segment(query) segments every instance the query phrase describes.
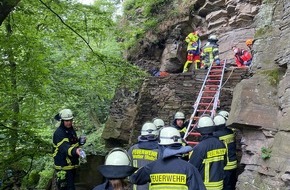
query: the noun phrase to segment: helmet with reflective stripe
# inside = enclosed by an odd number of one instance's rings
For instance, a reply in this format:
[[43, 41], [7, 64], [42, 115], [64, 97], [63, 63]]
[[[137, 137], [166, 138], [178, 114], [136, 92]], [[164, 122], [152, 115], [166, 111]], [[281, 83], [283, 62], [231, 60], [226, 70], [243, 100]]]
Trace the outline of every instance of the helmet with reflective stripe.
[[113, 165], [118, 166], [122, 165], [125, 166], [129, 166], [130, 164], [130, 159], [128, 155], [127, 151], [121, 148], [113, 148], [108, 154], [105, 161], [105, 165]]
[[219, 111], [218, 114], [222, 116], [227, 120], [228, 120], [229, 112], [222, 110], [223, 111]]
[[165, 124], [163, 120], [158, 118], [154, 118], [156, 119], [153, 119], [153, 123], [157, 128], [158, 129], [159, 129], [165, 126]]
[[221, 115], [217, 114], [214, 118], [213, 120], [215, 125], [222, 125], [226, 124], [226, 122], [225, 118]]
[[165, 127], [161, 129], [159, 137], [160, 139], [159, 144], [161, 145], [165, 145], [178, 144], [176, 143], [181, 144], [182, 142], [182, 141], [180, 133], [176, 128], [172, 127]]
[[60, 115], [61, 120], [69, 120], [73, 119], [73, 114], [71, 110], [69, 109], [64, 109], [59, 112], [59, 117]]
[[158, 135], [158, 131], [156, 125], [151, 122], [146, 122], [142, 127], [141, 132], [141, 136], [154, 135], [154, 136]]
[[184, 113], [180, 112], [176, 112], [174, 118], [174, 120], [179, 119], [185, 119], [185, 117]]

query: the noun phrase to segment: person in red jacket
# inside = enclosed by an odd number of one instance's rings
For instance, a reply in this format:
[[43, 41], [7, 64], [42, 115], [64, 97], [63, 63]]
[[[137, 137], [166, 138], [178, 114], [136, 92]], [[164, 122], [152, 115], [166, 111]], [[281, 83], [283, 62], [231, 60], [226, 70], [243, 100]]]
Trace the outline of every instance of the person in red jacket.
[[250, 66], [252, 61], [252, 57], [251, 53], [246, 50], [233, 46], [232, 49], [234, 51], [235, 55], [235, 60], [237, 67], [243, 67]]

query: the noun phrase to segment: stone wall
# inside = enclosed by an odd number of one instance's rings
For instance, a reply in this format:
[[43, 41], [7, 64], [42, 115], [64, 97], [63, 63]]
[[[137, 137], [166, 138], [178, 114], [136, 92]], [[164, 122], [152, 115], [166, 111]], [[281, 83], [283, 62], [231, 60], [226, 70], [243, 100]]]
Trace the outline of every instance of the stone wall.
[[[222, 90], [220, 101], [220, 108], [230, 110], [230, 116], [227, 124], [238, 129], [241, 142], [238, 144], [242, 151], [240, 165], [245, 166], [240, 173], [236, 189], [246, 190], [259, 189], [290, 189], [290, 150], [289, 146], [290, 132], [289, 121], [290, 117], [289, 110], [290, 87], [289, 82], [290, 45], [289, 41], [290, 37], [290, 0], [266, 1], [222, 0], [217, 1], [207, 0], [196, 0], [188, 20], [170, 27], [172, 30], [166, 32], [173, 35], [168, 35], [164, 48], [162, 56], [155, 57], [155, 63], [161, 64], [161, 69], [172, 73], [179, 72], [184, 62], [186, 45], [183, 41], [185, 35], [199, 25], [203, 26], [205, 33], [202, 37], [203, 42], [210, 33], [218, 33], [220, 57], [232, 61], [233, 55], [230, 47], [234, 45], [245, 48], [245, 39], [254, 37], [253, 77], [242, 81], [241, 74], [232, 76]], [[146, 79], [140, 91], [129, 94], [122, 93], [130, 100], [122, 100], [122, 98], [116, 98], [112, 108], [114, 114], [107, 123], [103, 136], [109, 146], [130, 144], [136, 141], [142, 123], [157, 116], [163, 118], [167, 124], [171, 123], [174, 112], [180, 110], [185, 112], [188, 118], [193, 110], [192, 106], [195, 100], [201, 85], [204, 73], [200, 70], [194, 77], [189, 74], [173, 74], [165, 78], [157, 78], [151, 77]], [[152, 63], [154, 59], [154, 55], [145, 55], [142, 59], [142, 63], [147, 63], [145, 59], [149, 59]], [[120, 105], [126, 106], [122, 110]], [[146, 68], [151, 68], [148, 64]]]
[[[120, 89], [114, 99], [111, 109], [111, 116], [105, 126], [102, 136], [106, 141], [108, 147], [129, 145], [136, 142], [142, 126], [146, 121], [151, 121], [154, 117], [159, 117], [164, 120], [166, 125], [170, 125], [173, 120], [173, 116], [177, 111], [181, 111], [185, 113], [187, 118], [189, 118], [193, 111], [193, 105], [197, 97], [202, 85], [207, 72], [207, 70], [197, 70], [194, 75], [192, 73], [176, 74], [172, 74], [166, 77], [149, 77], [145, 79], [139, 92], [125, 92], [124, 89]], [[231, 103], [233, 91], [233, 87], [245, 77], [246, 70], [242, 69], [229, 69], [225, 70], [224, 83], [220, 96], [220, 108], [223, 109], [229, 110]]]

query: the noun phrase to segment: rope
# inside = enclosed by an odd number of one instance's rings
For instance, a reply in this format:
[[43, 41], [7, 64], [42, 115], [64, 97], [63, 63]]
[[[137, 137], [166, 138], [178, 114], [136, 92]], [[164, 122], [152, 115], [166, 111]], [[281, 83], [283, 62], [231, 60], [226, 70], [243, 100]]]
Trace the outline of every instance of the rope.
[[227, 82], [231, 76], [235, 68], [232, 68], [230, 75], [228, 77], [224, 83], [221, 87], [221, 90]]

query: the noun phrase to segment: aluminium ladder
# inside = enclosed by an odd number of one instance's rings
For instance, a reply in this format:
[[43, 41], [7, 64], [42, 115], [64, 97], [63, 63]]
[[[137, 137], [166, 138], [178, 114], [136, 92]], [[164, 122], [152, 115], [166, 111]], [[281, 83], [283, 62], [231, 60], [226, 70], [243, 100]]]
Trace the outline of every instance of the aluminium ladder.
[[198, 120], [202, 115], [207, 114], [211, 116], [213, 118], [216, 112], [216, 110], [219, 104], [219, 98], [222, 85], [223, 78], [226, 64], [226, 60], [225, 60], [218, 66], [216, 66], [212, 63], [208, 69], [208, 71], [196, 101], [195, 102], [193, 107], [194, 109], [193, 113], [190, 118], [184, 138], [188, 145], [194, 146], [194, 145], [198, 144], [198, 138], [201, 136], [200, 133], [196, 132], [195, 129]]

